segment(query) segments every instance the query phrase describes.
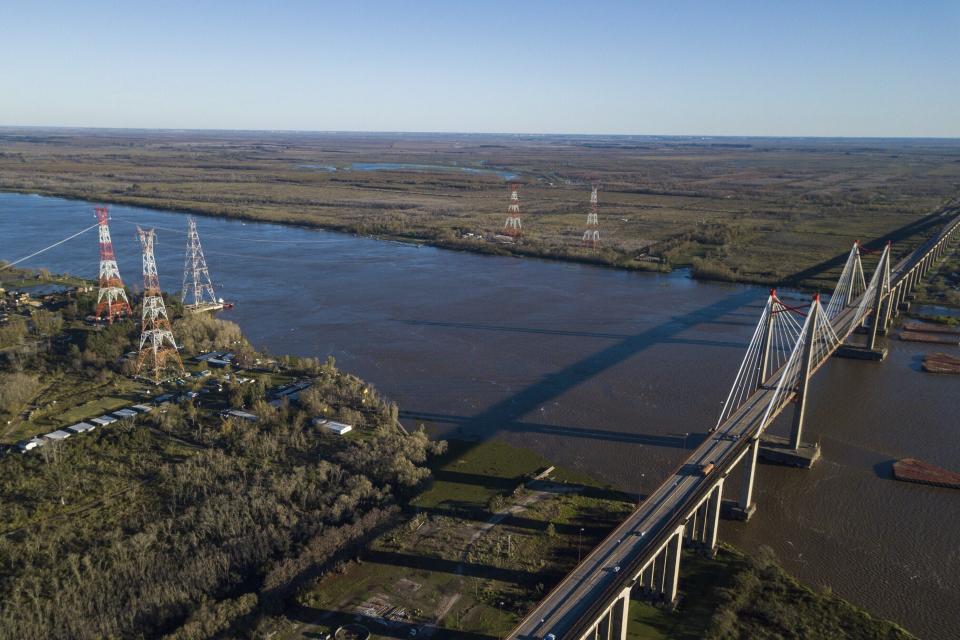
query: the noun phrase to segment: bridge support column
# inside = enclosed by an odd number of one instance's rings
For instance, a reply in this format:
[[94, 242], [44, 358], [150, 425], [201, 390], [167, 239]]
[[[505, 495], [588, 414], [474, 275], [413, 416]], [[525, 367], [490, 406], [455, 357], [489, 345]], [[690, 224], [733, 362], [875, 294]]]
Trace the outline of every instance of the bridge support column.
[[737, 502], [729, 508], [728, 517], [743, 521], [748, 521], [756, 511], [756, 505], [752, 500], [760, 443], [760, 439], [752, 439], [750, 447], [742, 459], [743, 475]]
[[884, 336], [888, 333], [891, 322], [893, 307], [894, 292], [891, 290], [887, 295], [882, 315], [883, 319], [882, 329]]
[[671, 604], [675, 602], [678, 592], [679, 570], [684, 530], [682, 525], [675, 532], [666, 546], [664, 555], [666, 561], [663, 597], [666, 602]]
[[626, 640], [629, 617], [629, 608], [631, 589], [628, 587], [621, 593], [619, 598], [614, 604], [611, 611], [611, 617], [610, 634], [613, 640]]
[[723, 479], [722, 478], [711, 492], [707, 504], [707, 510], [705, 544], [711, 555], [715, 553], [717, 544], [720, 514], [722, 502]]
[[612, 610], [608, 610], [599, 620], [597, 626], [596, 636], [598, 640], [611, 640], [610, 636], [611, 626]]

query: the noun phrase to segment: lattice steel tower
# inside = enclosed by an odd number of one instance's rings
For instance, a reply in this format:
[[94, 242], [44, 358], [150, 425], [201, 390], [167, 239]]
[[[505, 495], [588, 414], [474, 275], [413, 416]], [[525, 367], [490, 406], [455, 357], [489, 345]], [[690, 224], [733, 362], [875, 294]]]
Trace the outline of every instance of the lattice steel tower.
[[[218, 303], [203, 253], [194, 216], [189, 216], [188, 221], [188, 236], [185, 260], [182, 293], [181, 298], [187, 310], [196, 310], [217, 305]], [[192, 301], [188, 300], [192, 294]]]
[[120, 275], [113, 248], [108, 223], [109, 218], [108, 207], [95, 207], [96, 216], [98, 220], [100, 262], [99, 267], [99, 287], [95, 317], [99, 320], [106, 318], [111, 324], [115, 317], [132, 316], [132, 311]]
[[520, 209], [519, 194], [520, 184], [513, 182], [510, 186], [511, 191], [510, 202], [508, 209], [508, 216], [505, 223], [503, 233], [514, 238], [518, 238], [522, 236], [522, 226], [520, 216]]
[[171, 373], [184, 374], [184, 369], [176, 345], [161, 293], [154, 255], [155, 229], [145, 231], [138, 226], [137, 229], [143, 255], [144, 292], [142, 318], [142, 330], [137, 365], [137, 375], [142, 377], [145, 364], [151, 371], [148, 377], [158, 384]]
[[583, 244], [591, 246], [595, 248], [598, 246], [600, 239], [598, 227], [598, 196], [599, 182], [593, 182], [590, 200], [590, 208], [587, 215], [586, 228], [582, 237]]

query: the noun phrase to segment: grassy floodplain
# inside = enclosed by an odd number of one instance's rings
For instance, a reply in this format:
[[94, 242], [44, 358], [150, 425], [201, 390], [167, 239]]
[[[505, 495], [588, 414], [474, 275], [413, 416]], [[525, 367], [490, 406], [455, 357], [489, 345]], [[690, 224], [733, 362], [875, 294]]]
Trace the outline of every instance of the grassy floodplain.
[[[960, 183], [960, 143], [948, 140], [827, 139], [292, 133], [0, 129], [0, 189], [302, 225], [430, 243], [454, 249], [548, 257], [639, 269], [691, 267], [696, 277], [777, 284], [786, 282], [831, 287], [841, 265], [832, 260], [847, 253], [853, 240], [892, 238], [902, 254], [932, 231], [925, 218], [954, 200]], [[522, 245], [501, 244], [490, 238], [503, 227], [508, 196], [504, 178], [495, 171], [515, 173], [524, 185], [521, 191], [525, 236]], [[601, 181], [600, 250], [580, 246], [592, 178]], [[402, 166], [383, 171], [357, 170], [362, 163], [396, 163]]]

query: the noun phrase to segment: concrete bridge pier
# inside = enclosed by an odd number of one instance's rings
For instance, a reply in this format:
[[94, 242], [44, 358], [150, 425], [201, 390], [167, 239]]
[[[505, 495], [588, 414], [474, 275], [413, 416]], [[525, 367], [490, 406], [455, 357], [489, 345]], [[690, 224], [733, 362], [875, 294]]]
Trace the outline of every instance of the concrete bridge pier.
[[760, 442], [759, 439], [752, 439], [748, 450], [740, 461], [743, 467], [743, 476], [737, 501], [728, 507], [725, 517], [746, 522], [750, 520], [756, 510], [756, 505], [753, 501], [753, 493]]
[[686, 526], [680, 525], [673, 532], [669, 538], [660, 548], [636, 576], [633, 591], [637, 598], [672, 604], [676, 601], [678, 591], [680, 558]]
[[699, 505], [693, 510], [688, 518], [684, 527], [684, 537], [687, 541], [688, 545], [711, 554], [715, 553], [717, 541], [722, 498], [723, 479], [721, 478]]
[[619, 595], [598, 620], [595, 625], [582, 636], [580, 640], [626, 640], [629, 617], [629, 605], [631, 593], [631, 588], [627, 586]]

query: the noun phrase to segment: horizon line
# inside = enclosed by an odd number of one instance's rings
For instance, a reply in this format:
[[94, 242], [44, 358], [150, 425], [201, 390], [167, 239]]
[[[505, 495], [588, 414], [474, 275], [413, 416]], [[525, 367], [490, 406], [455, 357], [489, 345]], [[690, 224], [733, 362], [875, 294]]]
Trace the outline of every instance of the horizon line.
[[255, 133], [278, 134], [369, 135], [415, 136], [420, 135], [531, 137], [604, 137], [627, 138], [668, 138], [701, 139], [723, 138], [740, 139], [875, 140], [917, 140], [960, 141], [960, 135], [954, 136], [865, 135], [845, 135], [807, 134], [803, 135], [775, 134], [659, 134], [625, 133], [495, 132], [441, 130], [431, 131], [380, 130], [294, 129], [251, 128], [147, 127], [124, 127], [77, 125], [22, 125], [0, 124], [0, 129], [110, 131], [194, 133]]

